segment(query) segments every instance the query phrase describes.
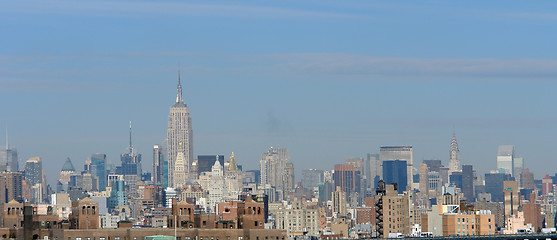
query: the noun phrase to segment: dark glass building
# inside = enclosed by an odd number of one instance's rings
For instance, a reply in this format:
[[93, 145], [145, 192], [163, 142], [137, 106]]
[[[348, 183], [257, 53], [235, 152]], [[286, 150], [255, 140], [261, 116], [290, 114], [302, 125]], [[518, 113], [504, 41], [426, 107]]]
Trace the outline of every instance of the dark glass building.
[[485, 176], [485, 192], [487, 193], [491, 193], [491, 200], [495, 202], [501, 202], [504, 200], [503, 187], [503, 182], [506, 181], [511, 180], [511, 178], [510, 174], [500, 173], [486, 173]]
[[106, 154], [93, 154], [91, 157], [91, 162], [89, 171], [94, 175], [98, 177], [98, 187], [99, 191], [103, 191], [106, 190], [107, 182], [106, 161]]
[[471, 165], [463, 165], [462, 168], [462, 191], [467, 202], [474, 202], [475, 197], [474, 192], [474, 177], [473, 166]]
[[338, 164], [334, 166], [334, 170], [333, 179], [335, 184], [334, 188], [335, 190], [338, 185], [341, 189], [341, 191], [346, 192], [347, 196], [351, 196], [351, 193], [360, 191], [360, 172], [355, 169], [354, 165], [348, 164]]
[[383, 179], [387, 184], [391, 184], [395, 183], [398, 185], [397, 190], [399, 194], [404, 192], [407, 188], [407, 161], [401, 160], [391, 160], [389, 161], [383, 161]]
[[198, 159], [197, 170], [199, 175], [203, 172], [210, 172], [212, 167], [217, 160], [217, 158], [221, 165], [222, 166], [224, 166], [224, 155], [198, 155]]

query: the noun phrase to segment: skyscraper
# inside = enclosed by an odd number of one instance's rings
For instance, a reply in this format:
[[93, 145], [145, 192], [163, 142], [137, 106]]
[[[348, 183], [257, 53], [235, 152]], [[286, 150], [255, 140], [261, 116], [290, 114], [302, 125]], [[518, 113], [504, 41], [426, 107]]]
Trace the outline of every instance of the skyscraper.
[[[407, 178], [406, 176], [407, 181], [406, 186], [412, 187], [413, 181], [413, 153], [412, 146], [384, 146], [380, 148], [380, 156], [381, 166], [384, 167], [383, 164], [384, 161], [392, 161], [397, 160], [406, 161], [407, 167]], [[383, 169], [377, 173], [384, 173]], [[402, 187], [401, 183], [397, 184]], [[383, 175], [380, 176], [384, 179]]]
[[497, 169], [503, 169], [506, 174], [513, 174], [513, 169], [514, 147], [511, 145], [500, 145], [498, 149], [497, 160]]
[[[23, 174], [20, 172], [0, 172], [0, 178], [5, 178], [5, 189], [0, 189], [0, 191], [6, 191], [6, 197], [5, 202], [8, 202], [12, 200], [17, 200], [15, 201], [21, 202], [23, 199], [23, 191], [22, 186]], [[1, 202], [2, 204], [4, 199], [0, 199], [0, 204]]]
[[397, 184], [398, 193], [400, 194], [407, 190], [408, 183], [407, 178], [408, 177], [407, 172], [407, 161], [403, 160], [390, 160], [388, 161], [383, 161], [383, 179], [385, 183], [392, 184]]
[[491, 194], [491, 200], [493, 201], [502, 202], [504, 199], [503, 190], [502, 186], [503, 186], [504, 181], [507, 181], [511, 179], [510, 174], [500, 173], [486, 173], [485, 176], [485, 192]]
[[141, 166], [141, 156], [133, 146], [132, 143], [132, 126], [130, 120], [129, 129], [129, 145], [126, 149], [121, 155], [121, 166], [116, 168], [116, 173], [124, 176], [124, 180], [126, 185], [133, 191], [137, 182], [141, 180], [142, 169]]
[[[181, 173], [177, 173], [181, 176], [185, 176], [185, 180], [188, 180], [190, 174], [191, 164], [193, 160], [193, 139], [192, 122], [188, 106], [184, 102], [182, 96], [182, 88], [179, 74], [178, 78], [177, 95], [175, 104], [170, 109], [170, 113], [168, 118], [167, 141], [167, 157], [169, 166], [168, 167], [169, 186], [174, 187], [185, 185], [185, 182], [179, 183], [175, 181], [175, 169], [183, 169]], [[184, 166], [176, 167], [176, 161], [179, 151], [182, 151], [184, 158]], [[182, 143], [182, 147], [178, 145]]]
[[513, 160], [513, 170], [512, 175], [519, 184], [521, 184], [521, 174], [524, 168], [524, 158], [520, 157], [514, 157]]
[[15, 148], [10, 148], [8, 142], [8, 135], [6, 130], [6, 143], [5, 147], [0, 147], [0, 170], [5, 170], [15, 172], [19, 171], [18, 156], [17, 149]]
[[153, 170], [152, 181], [157, 185], [163, 186], [164, 184], [164, 160], [164, 156], [162, 148], [160, 145], [154, 145], [153, 148]]
[[285, 190], [285, 194], [287, 194], [294, 191], [295, 185], [295, 177], [294, 166], [292, 162], [288, 159], [285, 165], [285, 177], [284, 175], [285, 181], [284, 185]]
[[[523, 169], [520, 180], [520, 187], [524, 189], [535, 189], [534, 178], [534, 174], [527, 169]], [[543, 184], [543, 181], [542, 182]]]
[[462, 168], [462, 191], [464, 195], [464, 196], [468, 202], [473, 202], [474, 200], [474, 173], [473, 166], [471, 165], [463, 165]]
[[462, 170], [461, 169], [461, 166], [459, 154], [459, 149], [458, 144], [456, 139], [456, 135], [453, 131], [453, 137], [451, 141], [450, 150], [449, 172], [449, 173]]
[[293, 188], [293, 186], [287, 186], [289, 176], [287, 176], [286, 165], [290, 158], [288, 152], [287, 148], [275, 148], [271, 147], [267, 152], [263, 153], [260, 161], [261, 179], [261, 184], [263, 185], [268, 184], [274, 187], [282, 194], [281, 199], [283, 199], [288, 190]]
[[553, 182], [551, 177], [547, 174], [546, 175], [542, 180], [542, 195], [547, 195], [553, 192]]
[[325, 182], [324, 181], [324, 177], [323, 170], [311, 169], [307, 169], [309, 170], [302, 170], [302, 186], [307, 189], [309, 190], [313, 190], [313, 188], [319, 185], [319, 183]]
[[46, 192], [46, 184], [43, 180], [45, 176], [44, 177], [44, 172], [42, 168], [42, 162], [41, 157], [34, 157], [27, 160], [25, 164], [25, 179], [31, 189], [31, 194], [32, 198], [31, 201], [35, 203], [40, 203], [43, 201], [43, 197]]
[[67, 191], [68, 185], [70, 181], [70, 176], [75, 173], [75, 169], [72, 163], [70, 158], [68, 157], [63, 165], [61, 170], [59, 179], [58, 181], [57, 192], [66, 191]]
[[340, 186], [340, 191], [347, 192], [347, 197], [351, 197], [351, 193], [360, 191], [360, 172], [356, 170], [355, 166], [350, 164], [336, 164], [334, 166], [333, 181], [334, 179], [335, 189]]
[[428, 167], [426, 163], [422, 163], [420, 166], [419, 173], [419, 189], [422, 194], [426, 196], [428, 195], [429, 189], [429, 171]]
[[90, 173], [98, 178], [98, 191], [102, 191], [106, 190], [107, 183], [106, 162], [106, 154], [100, 154], [96, 153], [98, 154], [92, 154], [91, 158], [90, 159], [90, 163], [88, 168]]
[[25, 179], [30, 186], [34, 186], [36, 184], [41, 184], [43, 176], [42, 175], [42, 162], [41, 157], [35, 157], [28, 159], [25, 164]]
[[377, 172], [379, 171], [381, 166], [379, 160], [379, 154], [372, 154], [368, 153], [367, 155], [365, 167], [366, 168], [365, 172], [366, 182], [367, 188], [371, 189], [375, 187], [376, 181], [377, 180], [378, 182], [379, 178], [375, 178], [381, 174]]
[[520, 195], [519, 191], [518, 184], [516, 181], [504, 181], [503, 184], [504, 202], [505, 218], [507, 219], [508, 217], [513, 215], [517, 213], [520, 206]]

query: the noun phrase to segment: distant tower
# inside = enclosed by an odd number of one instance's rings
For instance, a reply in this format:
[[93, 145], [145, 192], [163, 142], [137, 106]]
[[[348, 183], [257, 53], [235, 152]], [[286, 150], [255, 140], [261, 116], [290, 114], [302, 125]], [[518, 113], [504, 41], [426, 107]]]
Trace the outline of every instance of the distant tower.
[[141, 180], [142, 169], [141, 164], [141, 154], [133, 147], [132, 142], [132, 124], [130, 120], [129, 125], [129, 145], [126, 149], [121, 155], [121, 166], [116, 168], [116, 173], [124, 176], [125, 185], [129, 186], [130, 190], [135, 191], [136, 183]]
[[287, 179], [286, 166], [290, 159], [287, 148], [275, 148], [271, 147], [268, 151], [263, 153], [260, 162], [260, 172], [261, 170], [260, 183], [263, 185], [268, 184], [274, 187], [283, 195], [279, 197], [282, 201], [289, 192], [286, 192], [291, 189], [287, 185]]
[[225, 190], [226, 188], [225, 195], [228, 196], [235, 198], [233, 199], [238, 199], [238, 194], [241, 192], [242, 188], [242, 184], [243, 176], [242, 172], [239, 168], [235, 160], [234, 153], [232, 152], [228, 166], [224, 173], [225, 175], [225, 186], [226, 184]]
[[497, 169], [502, 169], [500, 170], [505, 172], [503, 173], [510, 174], [514, 177], [512, 174], [513, 174], [514, 151], [514, 146], [510, 145], [500, 145], [498, 149], [497, 160]]
[[68, 190], [68, 185], [70, 182], [70, 178], [72, 174], [75, 174], [75, 169], [72, 163], [70, 158], [68, 157], [63, 165], [62, 170], [61, 168], [60, 176], [58, 182], [57, 188], [57, 192], [66, 191]]
[[94, 154], [92, 154], [90, 159], [88, 159], [89, 165], [88, 170], [90, 173], [98, 178], [98, 187], [99, 191], [103, 191], [106, 190], [107, 182], [107, 173], [106, 168], [107, 162], [107, 158], [106, 154], [98, 153]]
[[287, 194], [294, 191], [295, 183], [295, 179], [294, 166], [292, 162], [288, 159], [285, 165], [284, 180], [284, 186], [285, 194]]
[[225, 186], [224, 175], [224, 170], [222, 166], [219, 161], [215, 161], [214, 165], [212, 166], [211, 175], [210, 180], [211, 178], [211, 183], [208, 190], [208, 197], [209, 209], [211, 213], [215, 213], [217, 203], [219, 203], [223, 201], [224, 190]]
[[455, 132], [453, 132], [453, 137], [451, 141], [450, 150], [449, 172], [450, 173], [458, 171], [461, 171], [461, 166], [459, 154], [459, 149], [457, 141]]
[[19, 171], [18, 156], [17, 149], [15, 148], [10, 148], [8, 140], [8, 132], [6, 128], [6, 139], [5, 148], [0, 147], [0, 171], [5, 171], [3, 170], [15, 172]]
[[[177, 169], [175, 165], [179, 151], [181, 151], [184, 157], [183, 175], [188, 179], [190, 172], [191, 164], [193, 160], [193, 139], [192, 122], [189, 110], [182, 97], [182, 90], [180, 78], [180, 73], [178, 77], [177, 95], [175, 104], [170, 109], [170, 113], [168, 118], [167, 141], [167, 150], [169, 186], [172, 187], [176, 187], [185, 184], [185, 182], [176, 182], [174, 178], [176, 175], [175, 170]], [[183, 147], [179, 147], [179, 143], [183, 143]], [[183, 173], [179, 173], [180, 177]]]
[[42, 161], [41, 157], [34, 157], [27, 160], [25, 166], [25, 179], [30, 186], [32, 186], [36, 184], [42, 184]]
[[422, 163], [420, 166], [419, 173], [419, 190], [425, 195], [423, 196], [428, 196], [429, 190], [429, 171], [428, 167], [426, 163]]
[[43, 182], [44, 172], [42, 168], [42, 162], [41, 157], [34, 157], [27, 160], [25, 164], [25, 174], [24, 176], [26, 181], [29, 185], [31, 189], [32, 197], [32, 201], [35, 203], [41, 203], [43, 199], [43, 195], [45, 194], [45, 183]]
[[162, 186], [166, 184], [164, 184], [165, 174], [165, 161], [162, 147], [159, 145], [154, 145], [153, 148], [153, 168], [152, 181], [157, 185]]
[[[385, 161], [392, 161], [397, 160], [406, 161], [407, 168], [406, 172], [407, 174], [406, 178], [407, 182], [405, 186], [412, 187], [413, 183], [413, 150], [412, 146], [382, 146], [380, 149], [379, 159], [380, 158], [381, 169], [378, 169], [378, 174], [381, 173], [380, 177], [386, 180], [385, 176], [381, 175], [386, 171], [383, 170]], [[399, 189], [402, 189], [402, 191], [406, 191], [406, 189], [400, 187], [402, 183], [398, 183]], [[387, 183], [390, 184], [390, 182]]]

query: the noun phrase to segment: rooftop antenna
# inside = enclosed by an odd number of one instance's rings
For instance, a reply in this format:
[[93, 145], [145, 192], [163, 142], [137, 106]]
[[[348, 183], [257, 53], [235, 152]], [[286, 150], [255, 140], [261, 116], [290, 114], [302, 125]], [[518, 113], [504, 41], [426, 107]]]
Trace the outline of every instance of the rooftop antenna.
[[181, 70], [179, 67], [178, 72], [178, 81], [177, 92], [176, 103], [183, 103], [182, 90], [181, 81], [180, 76], [181, 78]]
[[8, 128], [6, 125], [6, 149], [7, 151], [9, 146], [8, 137]]
[[129, 147], [132, 148], [132, 123], [130, 119], [129, 124]]

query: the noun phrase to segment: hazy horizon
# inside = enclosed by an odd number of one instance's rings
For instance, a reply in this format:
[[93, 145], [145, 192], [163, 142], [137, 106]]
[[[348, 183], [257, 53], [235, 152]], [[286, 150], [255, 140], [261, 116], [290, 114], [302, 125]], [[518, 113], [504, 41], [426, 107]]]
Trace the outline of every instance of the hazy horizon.
[[546, 1], [536, 3], [517, 1], [416, 2], [364, 1], [340, 2], [333, 1], [235, 2], [201, 2], [57, 1], [8, 1], [0, 10], [0, 103], [0, 134], [8, 129], [10, 146], [16, 147], [22, 160], [41, 155], [49, 184], [55, 183], [65, 159], [70, 156], [77, 170], [82, 170], [84, 161], [94, 153], [106, 153], [110, 162], [117, 164], [128, 143], [128, 123], [133, 121], [133, 144], [142, 155], [142, 170], [152, 172], [152, 146], [165, 140], [169, 108], [175, 102], [178, 73], [180, 68], [185, 103], [189, 106], [193, 123], [194, 155], [219, 154], [229, 157], [232, 151], [245, 170], [258, 169], [261, 154], [271, 146], [287, 147], [297, 173], [310, 168], [329, 170], [346, 159], [379, 152], [379, 147], [389, 145], [413, 145], [415, 166], [424, 159], [440, 159], [447, 167], [453, 128], [459, 144], [462, 164], [472, 164], [480, 175], [496, 168], [497, 145], [514, 145], [516, 153], [537, 178], [557, 173], [557, 166], [551, 164], [557, 156], [557, 115], [555, 111], [557, 81], [557, 33], [552, 30], [557, 20], [557, 14], [550, 11], [557, 3]]

